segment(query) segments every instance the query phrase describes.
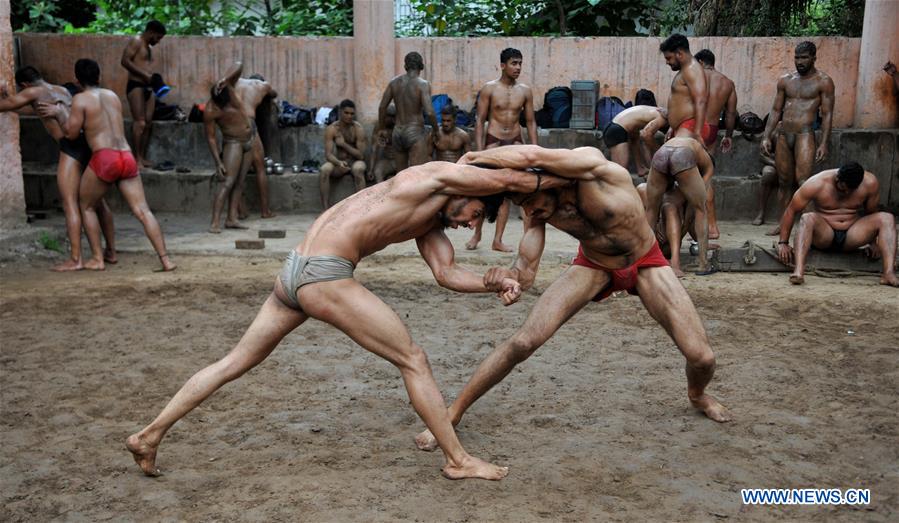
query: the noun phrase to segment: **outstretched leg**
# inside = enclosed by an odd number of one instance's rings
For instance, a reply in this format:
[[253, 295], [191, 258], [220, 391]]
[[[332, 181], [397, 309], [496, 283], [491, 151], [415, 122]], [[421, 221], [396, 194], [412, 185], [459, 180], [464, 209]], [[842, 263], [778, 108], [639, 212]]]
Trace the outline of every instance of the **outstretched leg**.
[[161, 262], [163, 271], [171, 271], [177, 267], [168, 257], [163, 234], [157, 220], [147, 204], [140, 176], [119, 181], [119, 189], [134, 215], [142, 224], [145, 232]]
[[153, 421], [140, 431], [130, 436], [126, 441], [126, 446], [133, 455], [135, 461], [146, 475], [153, 476], [160, 474], [156, 464], [156, 456], [160, 442], [171, 427], [223, 385], [239, 377], [265, 359], [285, 336], [305, 321], [308, 316], [284, 305], [273, 293], [268, 296], [254, 320], [235, 348], [223, 358], [199, 371], [188, 380]]
[[[468, 408], [477, 400], [508, 375], [515, 366], [529, 357], [565, 323], [595, 297], [609, 282], [608, 273], [580, 266], [570, 266], [540, 297], [524, 323], [513, 336], [495, 349], [483, 360], [448, 410], [453, 425], [457, 425]], [[424, 431], [416, 437], [416, 445], [423, 450], [434, 450], [440, 443], [430, 431]]]
[[461, 445], [453, 428], [442, 396], [433, 377], [427, 357], [423, 349], [412, 341], [408, 331], [398, 316], [390, 307], [352, 278], [337, 281], [314, 283], [301, 288], [298, 293], [300, 303], [309, 315], [331, 324], [345, 333], [363, 348], [387, 360], [399, 369], [414, 409], [436, 437], [444, 450], [446, 462], [442, 473], [451, 479], [476, 478], [498, 480], [506, 476], [509, 469], [496, 466], [469, 455]]
[[689, 296], [669, 267], [642, 268], [638, 273], [637, 288], [641, 300], [649, 313], [668, 333], [686, 359], [686, 371], [689, 399], [693, 406], [701, 410], [710, 418], [718, 422], [731, 421], [728, 411], [716, 399], [705, 393], [705, 388], [713, 377], [715, 366], [715, 358], [700, 318]]

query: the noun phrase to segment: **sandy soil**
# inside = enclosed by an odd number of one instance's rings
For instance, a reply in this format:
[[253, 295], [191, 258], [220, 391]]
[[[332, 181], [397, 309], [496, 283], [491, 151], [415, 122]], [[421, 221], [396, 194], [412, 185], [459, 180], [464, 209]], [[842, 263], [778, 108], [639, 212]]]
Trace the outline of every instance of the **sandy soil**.
[[[290, 335], [265, 363], [222, 390], [176, 426], [161, 446], [159, 461], [164, 477], [143, 478], [122, 445], [126, 436], [148, 423], [191, 374], [231, 349], [269, 291], [280, 262], [270, 257], [181, 256], [176, 274], [152, 273], [156, 260], [147, 254], [123, 254], [120, 263], [104, 273], [52, 274], [44, 261], [2, 265], [0, 303], [2, 394], [0, 481], [2, 521], [200, 520], [319, 521], [705, 521], [774, 519], [896, 521], [899, 503], [899, 291], [878, 286], [876, 277], [837, 280], [812, 277], [804, 288], [788, 286], [785, 275], [721, 274], [684, 280], [708, 328], [720, 365], [711, 389], [731, 410], [737, 421], [720, 426], [693, 412], [686, 399], [682, 357], [634, 297], [619, 297], [587, 307], [541, 350], [475, 405], [460, 427], [460, 438], [472, 454], [512, 467], [504, 482], [450, 481], [440, 477], [441, 455], [416, 451], [412, 439], [422, 426], [408, 402], [397, 371], [327, 325], [312, 320]], [[532, 291], [516, 306], [504, 309], [494, 297], [458, 295], [437, 287], [421, 259], [381, 257], [362, 263], [357, 277], [397, 310], [429, 354], [437, 380], [448, 398], [456, 394], [481, 358], [518, 327], [538, 294]], [[871, 488], [872, 504], [866, 507], [741, 507], [738, 489], [752, 487]], [[545, 288], [564, 266], [551, 263], [543, 269], [536, 289]]]

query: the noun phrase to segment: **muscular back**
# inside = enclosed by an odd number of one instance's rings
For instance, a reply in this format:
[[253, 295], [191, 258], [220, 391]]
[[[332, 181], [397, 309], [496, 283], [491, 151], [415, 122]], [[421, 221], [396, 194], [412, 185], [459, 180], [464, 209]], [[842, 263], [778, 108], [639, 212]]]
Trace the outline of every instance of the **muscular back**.
[[117, 95], [111, 90], [100, 88], [88, 88], [83, 92], [76, 95], [73, 100], [73, 112], [83, 111], [83, 127], [86, 138], [92, 150], [96, 151], [100, 149], [131, 150], [124, 134], [124, 126], [121, 103]]
[[[669, 115], [668, 117], [671, 127], [675, 129], [679, 128], [683, 121], [694, 118], [696, 109], [693, 102], [690, 89], [686, 81], [684, 70], [677, 72], [672, 82], [668, 109]], [[690, 68], [693, 73], [704, 79], [704, 73], [699, 62], [694, 60], [687, 68]]]
[[735, 88], [734, 84], [731, 80], [721, 73], [714, 69], [704, 69], [708, 90], [708, 102], [706, 116], [706, 122], [717, 126], [722, 112], [725, 108], [730, 97], [734, 92]]
[[[28, 87], [19, 94], [30, 99], [29, 105], [37, 112], [39, 103], [61, 104], [70, 109], [72, 106], [72, 97], [68, 90], [61, 86], [47, 83]], [[64, 133], [59, 123], [55, 117], [40, 117], [42, 123], [47, 131], [54, 140], [58, 141], [63, 138]]]
[[791, 132], [809, 131], [814, 123], [818, 109], [822, 105], [824, 96], [833, 93], [833, 83], [828, 75], [819, 70], [805, 79], [797, 71], [783, 76], [778, 83], [778, 91], [783, 93], [783, 108], [782, 118], [784, 131]]
[[424, 126], [423, 113], [426, 104], [430, 104], [429, 94], [430, 90], [428, 82], [420, 77], [405, 74], [396, 77], [390, 82], [389, 87], [396, 109], [396, 125], [411, 125]]
[[247, 117], [254, 119], [257, 108], [267, 96], [271, 96], [272, 90], [270, 84], [261, 80], [240, 78], [236, 84], [235, 89], [241, 101], [241, 106]]
[[621, 126], [630, 133], [634, 133], [638, 132], [650, 122], [660, 115], [658, 108], [653, 106], [638, 105], [626, 109], [616, 115], [613, 122]]

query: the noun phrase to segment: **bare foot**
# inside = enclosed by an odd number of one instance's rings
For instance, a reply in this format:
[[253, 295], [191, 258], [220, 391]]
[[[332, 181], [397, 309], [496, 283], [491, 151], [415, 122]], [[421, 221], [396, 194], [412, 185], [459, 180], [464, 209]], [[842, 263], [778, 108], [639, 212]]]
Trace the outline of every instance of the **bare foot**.
[[726, 408], [722, 405], [713, 397], [707, 394], [703, 394], [700, 398], [691, 401], [694, 407], [703, 411], [705, 415], [714, 421], [721, 423], [732, 421], [732, 418]]
[[709, 242], [708, 247], [709, 250], [716, 250], [720, 249], [720, 244], [711, 242]]
[[274, 212], [270, 211], [266, 212], [264, 212], [261, 214], [261, 218], [264, 219], [268, 219], [277, 216]]
[[248, 229], [248, 227], [243, 225], [238, 222], [225, 222], [225, 228], [230, 229], [238, 229], [243, 230]]
[[678, 267], [672, 265], [671, 267], [677, 278], [681, 278], [685, 277], [686, 274]]
[[102, 259], [100, 260], [91, 259], [84, 263], [84, 269], [89, 270], [93, 270], [100, 271], [105, 270], [105, 265]]
[[794, 285], [800, 285], [804, 283], [804, 276], [796, 274], [791, 274], [789, 278], [790, 283]]
[[480, 240], [480, 238], [472, 238], [465, 244], [465, 248], [468, 250], [473, 250], [477, 249], [477, 246]]
[[880, 280], [880, 284], [895, 287], [899, 287], [899, 278], [894, 274], [883, 274]]
[[156, 467], [155, 462], [158, 447], [152, 446], [141, 438], [138, 434], [133, 434], [126, 439], [126, 447], [132, 454], [134, 460], [146, 476], [155, 477], [161, 475], [161, 471]]
[[494, 465], [469, 455], [460, 465], [454, 466], [449, 464], [445, 465], [442, 471], [445, 477], [456, 480], [470, 478], [492, 480], [496, 481], [502, 479], [508, 475], [509, 471], [509, 467], [502, 467]]
[[175, 270], [178, 266], [170, 260], [168, 255], [163, 255], [159, 257], [162, 264], [162, 272], [169, 272]]
[[209, 233], [218, 234], [219, 234], [222, 232], [220, 227], [216, 226], [211, 226], [208, 230]]
[[[250, 215], [246, 212], [240, 212], [242, 213], [238, 213], [238, 219], [241, 220], [246, 220], [249, 216]], [[227, 228], [227, 223], [226, 226]]]
[[513, 248], [512, 247], [501, 242], [494, 241], [492, 245], [492, 249], [496, 251], [505, 252], [513, 252]]
[[105, 263], [116, 265], [117, 263], [117, 253], [113, 250], [106, 249], [104, 251], [103, 258]]
[[415, 441], [416, 445], [419, 450], [427, 451], [429, 452], [433, 451], [439, 447], [439, 445], [436, 439], [429, 430], [425, 430], [416, 436]]
[[57, 272], [66, 272], [82, 270], [84, 267], [81, 262], [70, 259], [66, 261], [51, 268], [52, 271]]
[[776, 227], [772, 229], [765, 233], [766, 235], [771, 236], [779, 235], [780, 233], [780, 225], [777, 225]]
[[710, 228], [709, 231], [708, 238], [711, 239], [719, 239], [720, 237], [720, 231], [716, 228], [714, 229]]
[[763, 224], [764, 224], [764, 218], [760, 215], [759, 215], [753, 220], [752, 220], [751, 224], [755, 226], [759, 226]]

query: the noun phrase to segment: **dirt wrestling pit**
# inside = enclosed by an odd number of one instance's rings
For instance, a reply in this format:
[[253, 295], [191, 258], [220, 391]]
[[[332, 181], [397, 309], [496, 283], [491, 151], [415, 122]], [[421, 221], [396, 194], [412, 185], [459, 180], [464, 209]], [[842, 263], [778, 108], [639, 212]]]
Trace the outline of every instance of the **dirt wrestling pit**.
[[[683, 358], [635, 297], [620, 296], [589, 306], [470, 410], [459, 429], [462, 442], [472, 454], [512, 468], [502, 482], [449, 481], [440, 476], [441, 454], [417, 451], [412, 438], [424, 427], [409, 404], [398, 372], [328, 325], [311, 320], [287, 337], [267, 361], [211, 398], [174, 427], [160, 447], [158, 461], [163, 477], [144, 478], [124, 448], [124, 438], [148, 423], [193, 372], [221, 357], [236, 343], [269, 292], [280, 262], [272, 257], [180, 256], [175, 274], [152, 273], [156, 260], [147, 254], [122, 254], [120, 263], [103, 273], [53, 274], [42, 259], [1, 266], [2, 461], [0, 521], [198, 520], [369, 521], [806, 520], [897, 521], [899, 498], [899, 292], [879, 285], [877, 276], [838, 280], [811, 277], [804, 287], [789, 286], [786, 274], [726, 274], [682, 280], [704, 319], [719, 365], [710, 390], [729, 408], [736, 421], [721, 426], [693, 411], [686, 398]], [[437, 287], [423, 261], [409, 257], [378, 257], [362, 262], [356, 277], [397, 311], [429, 355], [436, 379], [448, 401], [456, 395], [481, 359], [520, 325], [539, 294], [531, 290], [520, 303], [505, 309], [494, 296], [456, 294]], [[870, 488], [872, 502], [866, 506], [742, 506], [740, 488]], [[535, 290], [544, 289], [565, 266], [551, 261], [542, 268]]]

